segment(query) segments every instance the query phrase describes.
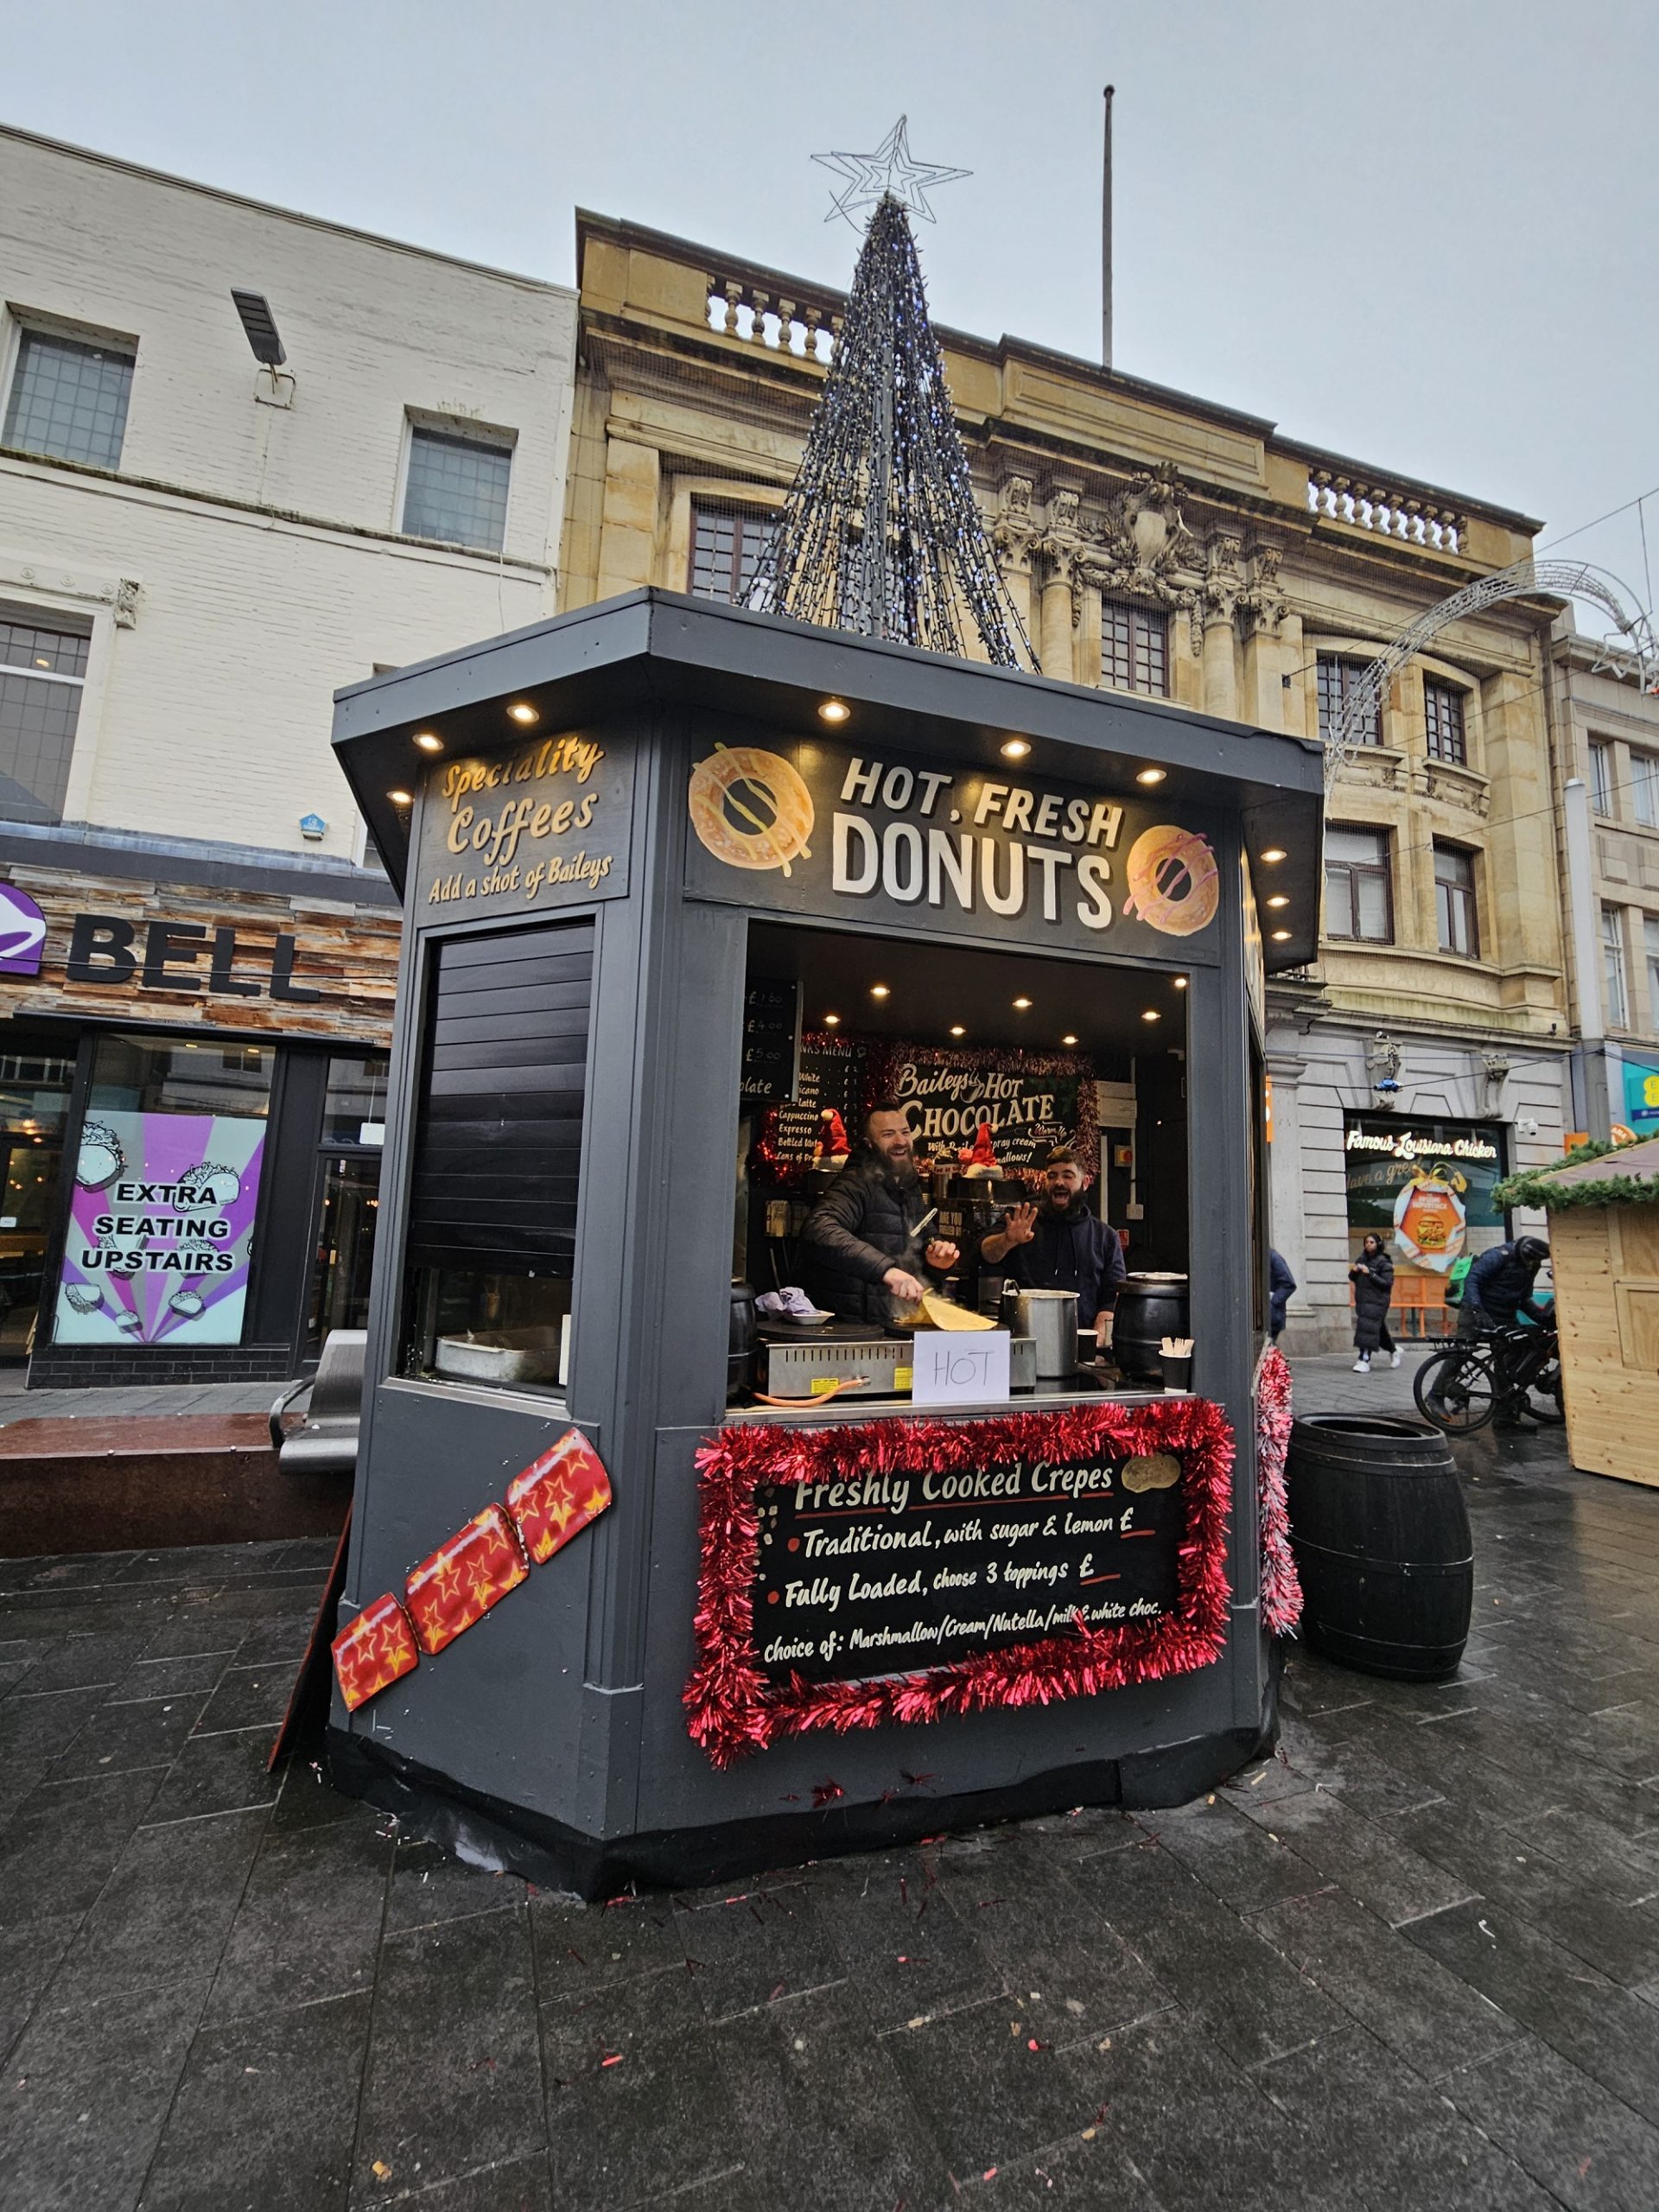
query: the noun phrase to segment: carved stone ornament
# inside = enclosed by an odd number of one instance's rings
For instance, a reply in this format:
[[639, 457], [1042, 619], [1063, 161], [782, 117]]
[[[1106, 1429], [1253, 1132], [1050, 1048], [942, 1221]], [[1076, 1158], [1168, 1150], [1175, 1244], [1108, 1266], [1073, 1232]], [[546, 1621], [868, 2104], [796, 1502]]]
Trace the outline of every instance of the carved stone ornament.
[[1168, 462], [1134, 476], [1109, 505], [1103, 529], [1090, 537], [1085, 559], [1086, 579], [1103, 590], [1173, 605], [1195, 582], [1202, 566], [1198, 547], [1185, 524], [1179, 501], [1179, 478], [1175, 464]]
[[141, 588], [137, 580], [122, 577], [117, 583], [113, 599], [114, 626], [125, 629], [136, 628], [137, 619], [137, 602]]
[[1274, 635], [1290, 607], [1279, 579], [1282, 552], [1279, 547], [1257, 543], [1249, 550], [1249, 578], [1236, 597], [1236, 612], [1246, 633], [1254, 629]]
[[1011, 474], [1002, 480], [1001, 502], [990, 530], [991, 538], [1005, 569], [1021, 575], [1029, 573], [1033, 546], [1040, 531], [1032, 512], [1034, 485], [1031, 477]]

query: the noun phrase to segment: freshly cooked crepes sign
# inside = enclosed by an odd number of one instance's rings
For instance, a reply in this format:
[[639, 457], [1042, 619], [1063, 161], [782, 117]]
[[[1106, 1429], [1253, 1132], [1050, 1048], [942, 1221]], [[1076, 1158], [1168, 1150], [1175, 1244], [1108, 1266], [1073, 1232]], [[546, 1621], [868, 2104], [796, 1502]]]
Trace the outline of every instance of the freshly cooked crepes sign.
[[697, 747], [689, 786], [688, 888], [700, 895], [830, 916], [867, 915], [899, 926], [923, 926], [1096, 950], [1172, 952], [1213, 960], [1221, 880], [1206, 832], [1163, 817], [1154, 805], [1110, 799], [1044, 780], [974, 769], [953, 773], [883, 752], [783, 741], [774, 748], [734, 736], [727, 742], [712, 736]]

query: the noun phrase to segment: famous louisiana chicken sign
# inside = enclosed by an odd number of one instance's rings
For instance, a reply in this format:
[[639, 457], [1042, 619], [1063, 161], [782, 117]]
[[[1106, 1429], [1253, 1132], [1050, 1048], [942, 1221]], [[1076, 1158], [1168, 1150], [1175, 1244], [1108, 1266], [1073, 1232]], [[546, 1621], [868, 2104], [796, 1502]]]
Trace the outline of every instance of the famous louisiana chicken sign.
[[1112, 799], [1047, 780], [926, 766], [884, 753], [781, 741], [770, 747], [736, 734], [698, 745], [688, 782], [688, 887], [697, 895], [830, 917], [862, 916], [893, 924], [1099, 950], [1171, 950], [1179, 938], [1183, 958], [1213, 958], [1221, 879], [1208, 829], [1160, 815], [1154, 804]]

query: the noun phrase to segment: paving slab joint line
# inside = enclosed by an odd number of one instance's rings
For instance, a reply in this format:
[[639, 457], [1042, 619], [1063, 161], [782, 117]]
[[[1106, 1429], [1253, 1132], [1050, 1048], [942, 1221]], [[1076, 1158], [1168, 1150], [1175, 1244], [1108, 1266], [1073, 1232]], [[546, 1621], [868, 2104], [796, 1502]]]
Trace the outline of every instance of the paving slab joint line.
[[255, 1814], [269, 1816], [275, 1799], [247, 1806], [225, 1808], [205, 1813], [190, 1814], [161, 1821], [141, 1822], [134, 1834], [153, 1832], [160, 1829], [187, 1825], [198, 1821], [226, 1819]]
[[654, 2192], [647, 2198], [630, 2200], [628, 2203], [613, 2209], [613, 2212], [651, 2212], [651, 2209], [696, 2190], [703, 2189], [747, 2172], [747, 2161], [740, 2161], [730, 2167], [711, 2173], [693, 2177], [666, 2190]]
[[1391, 1921], [1385, 1923], [1396, 1932], [1417, 1925], [1449, 1911], [1459, 1910], [1471, 1903], [1489, 1902], [1482, 1892], [1471, 1891], [1459, 1897], [1420, 1913], [1409, 1915], [1397, 1921]]
[[987, 1995], [966, 1999], [958, 2005], [948, 2005], [930, 2012], [917, 2015], [890, 2028], [876, 2031], [875, 2040], [883, 2040], [899, 2034], [915, 2031], [944, 2019], [955, 2018], [964, 2012], [996, 2005], [1014, 2005], [1016, 2001], [1013, 1992], [1005, 1987]]
[[[524, 2162], [526, 2158], [537, 2156], [548, 2157], [544, 2146], [541, 2152], [518, 2152], [454, 2175], [445, 2176], [410, 2189], [401, 2190], [390, 2196], [383, 2196], [377, 2192], [372, 2201], [377, 2205], [391, 2206], [415, 2202], [441, 2190], [459, 2188], [479, 2178]], [[613, 2212], [629, 2212], [629, 2208], [616, 2207]]]
[[787, 1989], [775, 1996], [728, 2012], [708, 2012], [705, 2016], [709, 2026], [724, 2026], [738, 2020], [753, 2018], [785, 2005], [791, 2002], [847, 1985], [852, 1976], [842, 1975], [823, 1983], [799, 1989]]

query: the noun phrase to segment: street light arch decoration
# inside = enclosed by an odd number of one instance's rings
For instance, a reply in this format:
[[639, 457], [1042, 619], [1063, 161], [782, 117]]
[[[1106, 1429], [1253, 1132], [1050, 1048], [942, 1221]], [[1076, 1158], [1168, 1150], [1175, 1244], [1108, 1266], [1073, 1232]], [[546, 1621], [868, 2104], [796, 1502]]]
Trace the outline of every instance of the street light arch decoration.
[[[1364, 731], [1376, 726], [1383, 697], [1394, 677], [1449, 626], [1507, 601], [1543, 594], [1591, 601], [1609, 616], [1628, 645], [1638, 687], [1645, 692], [1659, 689], [1659, 648], [1649, 616], [1635, 607], [1618, 579], [1592, 563], [1528, 559], [1479, 579], [1424, 612], [1361, 671], [1342, 702], [1334, 731], [1325, 747], [1325, 785], [1328, 791], [1364, 740]], [[1609, 645], [1606, 665], [1626, 674], [1627, 665], [1611, 658], [1618, 648]]]

